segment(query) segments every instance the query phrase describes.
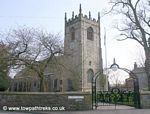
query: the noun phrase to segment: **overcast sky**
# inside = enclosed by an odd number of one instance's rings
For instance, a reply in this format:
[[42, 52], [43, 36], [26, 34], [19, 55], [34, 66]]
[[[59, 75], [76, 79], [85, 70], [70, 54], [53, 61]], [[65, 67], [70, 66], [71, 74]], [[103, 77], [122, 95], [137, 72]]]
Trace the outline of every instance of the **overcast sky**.
[[[76, 16], [79, 12], [79, 5], [81, 2], [82, 6], [82, 10], [83, 14], [87, 14], [88, 16], [88, 12], [91, 11], [91, 15], [92, 17], [97, 19], [98, 12], [102, 13], [103, 9], [108, 8], [108, 2], [109, 0], [60, 0], [0, 0], [0, 32], [5, 32], [11, 29], [22, 27], [22, 26], [39, 28], [55, 34], [56, 33], [60, 33], [64, 39], [64, 15], [66, 11], [67, 13], [67, 17], [70, 18], [72, 14], [72, 11], [74, 11]], [[115, 21], [117, 21], [114, 16], [110, 15], [112, 16], [106, 16], [101, 18], [101, 37], [102, 41], [103, 57], [103, 62], [105, 67], [105, 52], [103, 43], [104, 35], [104, 28], [106, 28], [107, 44], [107, 63], [108, 63], [107, 67], [108, 67], [112, 64], [114, 56], [116, 58], [116, 62], [121, 66], [119, 67], [124, 67], [129, 69], [131, 70], [135, 61], [139, 62], [141, 58], [143, 53], [142, 48], [137, 48], [140, 46], [135, 41], [129, 40], [121, 42], [116, 41], [116, 37], [119, 38], [117, 32], [112, 26]]]

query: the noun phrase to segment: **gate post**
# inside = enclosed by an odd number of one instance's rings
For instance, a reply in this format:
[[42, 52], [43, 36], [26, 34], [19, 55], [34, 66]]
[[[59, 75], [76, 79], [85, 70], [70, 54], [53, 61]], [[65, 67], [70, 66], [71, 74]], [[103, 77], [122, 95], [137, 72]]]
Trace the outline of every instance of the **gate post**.
[[135, 107], [137, 108], [141, 108], [140, 103], [140, 97], [139, 86], [139, 82], [138, 78], [135, 78], [134, 85], [134, 92], [137, 94], [135, 96], [136, 98], [134, 102], [135, 102]]
[[93, 79], [92, 82], [92, 109], [97, 109], [96, 100], [96, 81], [95, 83]]

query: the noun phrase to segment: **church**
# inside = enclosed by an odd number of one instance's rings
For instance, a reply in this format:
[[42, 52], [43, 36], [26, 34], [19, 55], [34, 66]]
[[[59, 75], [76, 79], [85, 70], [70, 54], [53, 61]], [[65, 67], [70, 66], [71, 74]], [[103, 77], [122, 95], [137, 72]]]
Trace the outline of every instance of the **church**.
[[[92, 78], [96, 72], [97, 72], [103, 69], [102, 66], [102, 51], [101, 47], [100, 26], [100, 13], [98, 13], [98, 18], [96, 19], [91, 17], [91, 13], [89, 11], [88, 17], [87, 15], [83, 15], [81, 5], [80, 3], [79, 10], [79, 14], [75, 16], [73, 11], [72, 13], [72, 17], [68, 19], [67, 17], [67, 13], [65, 13], [65, 28], [64, 33], [65, 37], [64, 42], [64, 55], [63, 55], [56, 57], [58, 62], [62, 65], [47, 65], [49, 66], [45, 69], [45, 70], [44, 74], [46, 79], [45, 83], [47, 92], [53, 92], [74, 91], [91, 91], [92, 83]], [[39, 80], [35, 73], [34, 73], [29, 69], [25, 69], [18, 73], [12, 80], [11, 84], [10, 91], [31, 92], [38, 92], [39, 90]], [[97, 86], [100, 90], [101, 86], [100, 81], [97, 82]], [[66, 67], [62, 67], [63, 64]]]

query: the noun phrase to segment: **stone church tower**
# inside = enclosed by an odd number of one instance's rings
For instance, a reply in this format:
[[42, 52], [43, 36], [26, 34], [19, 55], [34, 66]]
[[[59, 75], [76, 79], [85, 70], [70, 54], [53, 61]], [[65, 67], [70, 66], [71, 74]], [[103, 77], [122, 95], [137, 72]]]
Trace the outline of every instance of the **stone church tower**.
[[74, 81], [76, 84], [76, 86], [77, 90], [82, 91], [91, 91], [91, 86], [92, 78], [97, 71], [102, 70], [102, 56], [101, 47], [100, 28], [100, 15], [98, 12], [98, 18], [97, 20], [91, 17], [91, 13], [89, 11], [89, 16], [85, 15], [85, 17], [82, 13], [81, 3], [79, 9], [79, 13], [78, 15], [74, 15], [74, 12], [72, 12], [72, 18], [68, 19], [67, 20], [67, 15], [65, 12], [65, 34], [64, 49], [65, 55], [67, 59], [68, 64], [67, 66], [72, 69], [71, 70]]
[[[64, 51], [64, 55], [57, 56], [47, 67], [44, 72], [44, 73], [46, 79], [45, 83], [46, 91], [62, 92], [63, 91], [91, 91], [92, 83], [92, 78], [98, 71], [102, 71], [102, 55], [101, 48], [100, 27], [100, 15], [98, 12], [98, 18], [97, 20], [91, 17], [90, 11], [88, 16], [82, 14], [82, 9], [80, 4], [79, 12], [78, 16], [73, 14], [75, 13], [73, 11], [71, 19], [67, 19], [67, 15], [65, 12], [65, 32]], [[11, 87], [10, 91], [27, 91], [39, 91], [39, 79], [36, 72], [35, 72], [31, 69], [26, 68], [19, 72], [14, 78], [11, 83]], [[99, 78], [97, 81], [97, 89], [103, 89], [105, 85], [103, 79]]]

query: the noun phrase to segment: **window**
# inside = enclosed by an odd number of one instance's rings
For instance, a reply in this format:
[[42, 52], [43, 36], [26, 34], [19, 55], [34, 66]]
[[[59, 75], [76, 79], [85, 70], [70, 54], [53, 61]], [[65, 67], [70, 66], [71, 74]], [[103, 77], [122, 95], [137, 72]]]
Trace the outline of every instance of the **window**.
[[71, 41], [74, 41], [75, 39], [75, 30], [73, 26], [70, 30], [71, 34]]
[[26, 82], [24, 82], [23, 91], [26, 91]]
[[92, 79], [94, 75], [94, 73], [92, 69], [89, 69], [87, 72], [87, 82], [90, 83], [92, 82]]
[[58, 84], [58, 79], [55, 79], [54, 82], [54, 89], [57, 89], [57, 84], [58, 86], [57, 82]]
[[14, 86], [14, 91], [17, 91], [17, 83], [15, 83]]
[[68, 91], [73, 91], [73, 84], [71, 79], [69, 79], [67, 80], [68, 86]]
[[19, 82], [19, 90], [17, 91], [21, 92], [22, 90], [22, 82]]
[[31, 82], [27, 82], [27, 91], [29, 91], [30, 93], [31, 89]]
[[93, 40], [93, 28], [91, 27], [90, 26], [87, 30], [87, 39], [89, 40]]
[[37, 83], [36, 85], [36, 80], [34, 83], [34, 87], [36, 87]]
[[53, 82], [53, 91], [56, 92], [60, 92], [60, 80], [58, 79], [54, 79]]

